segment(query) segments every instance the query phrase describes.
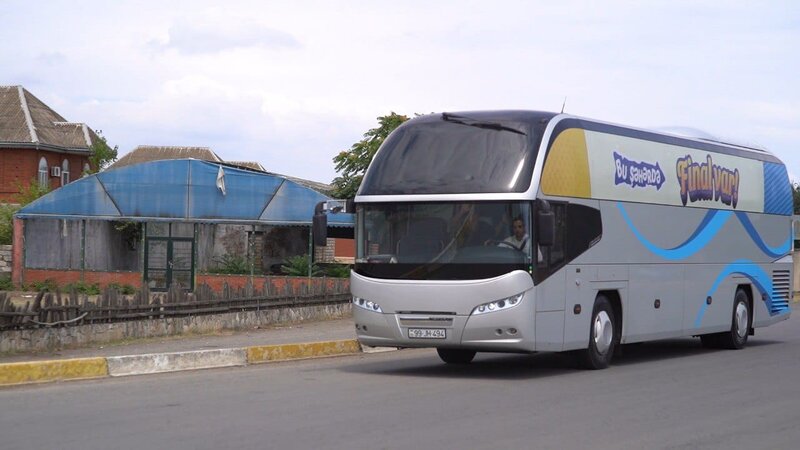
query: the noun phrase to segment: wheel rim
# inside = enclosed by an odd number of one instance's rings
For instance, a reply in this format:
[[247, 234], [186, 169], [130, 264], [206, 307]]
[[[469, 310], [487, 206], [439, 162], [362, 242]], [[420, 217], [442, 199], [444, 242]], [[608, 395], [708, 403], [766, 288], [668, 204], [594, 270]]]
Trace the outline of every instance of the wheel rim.
[[747, 306], [743, 302], [737, 303], [735, 314], [735, 318], [736, 332], [739, 338], [741, 339], [745, 337], [747, 332], [747, 328], [749, 319]]
[[605, 354], [608, 350], [610, 348], [613, 336], [613, 325], [606, 311], [600, 311], [595, 318], [593, 329], [593, 336], [595, 347], [600, 354]]

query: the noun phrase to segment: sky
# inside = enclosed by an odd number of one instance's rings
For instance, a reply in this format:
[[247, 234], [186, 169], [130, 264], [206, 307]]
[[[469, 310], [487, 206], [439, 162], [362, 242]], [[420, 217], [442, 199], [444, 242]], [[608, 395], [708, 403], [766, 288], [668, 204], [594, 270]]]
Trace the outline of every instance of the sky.
[[86, 123], [119, 147], [120, 156], [140, 145], [209, 146], [225, 161], [259, 161], [268, 171], [329, 183], [336, 175], [332, 158], [362, 138], [363, 133], [377, 125], [377, 117], [394, 112], [411, 116], [435, 112], [504, 109], [558, 111], [643, 128], [690, 127], [727, 140], [768, 148], [786, 163], [792, 179], [800, 178], [800, 1], [414, 1], [114, 1], [0, 1], [0, 85], [21, 85], [70, 121]]

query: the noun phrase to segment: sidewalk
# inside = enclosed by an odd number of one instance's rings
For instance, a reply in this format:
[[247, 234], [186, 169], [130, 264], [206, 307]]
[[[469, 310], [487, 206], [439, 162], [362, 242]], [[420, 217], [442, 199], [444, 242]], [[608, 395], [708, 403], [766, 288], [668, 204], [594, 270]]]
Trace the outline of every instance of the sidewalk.
[[335, 320], [299, 323], [275, 326], [264, 329], [226, 331], [211, 335], [190, 335], [142, 339], [108, 345], [99, 345], [76, 349], [67, 349], [50, 353], [0, 355], [0, 386], [77, 379], [96, 378], [166, 372], [206, 368], [238, 366], [272, 361], [356, 353], [363, 351], [355, 339], [355, 329], [351, 318]]

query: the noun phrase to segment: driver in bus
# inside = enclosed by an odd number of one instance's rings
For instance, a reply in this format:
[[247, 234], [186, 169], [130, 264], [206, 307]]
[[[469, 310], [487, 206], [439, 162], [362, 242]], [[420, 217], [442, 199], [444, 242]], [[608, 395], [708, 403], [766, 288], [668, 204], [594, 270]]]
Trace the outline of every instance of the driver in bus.
[[525, 232], [524, 220], [518, 216], [513, 219], [512, 224], [512, 228], [513, 234], [502, 241], [502, 245], [512, 247], [517, 250], [530, 254], [530, 241], [529, 237]]
[[[525, 225], [522, 217], [518, 216], [512, 220], [512, 230], [513, 234], [502, 241], [497, 245], [500, 246], [509, 247], [519, 251], [523, 252], [527, 255], [531, 255], [531, 244], [529, 236], [525, 232]], [[537, 247], [537, 254], [538, 262], [543, 262], [543, 256], [540, 248]]]

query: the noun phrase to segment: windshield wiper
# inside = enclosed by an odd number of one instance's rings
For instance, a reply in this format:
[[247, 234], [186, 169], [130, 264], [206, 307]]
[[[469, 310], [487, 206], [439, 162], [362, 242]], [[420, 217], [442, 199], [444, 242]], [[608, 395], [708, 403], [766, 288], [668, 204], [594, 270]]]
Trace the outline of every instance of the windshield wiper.
[[446, 113], [442, 113], [442, 119], [449, 122], [454, 123], [475, 127], [487, 129], [491, 129], [501, 131], [507, 131], [522, 135], [526, 135], [526, 133], [517, 129], [505, 126], [499, 123], [478, 121], [479, 120], [444, 112]]

